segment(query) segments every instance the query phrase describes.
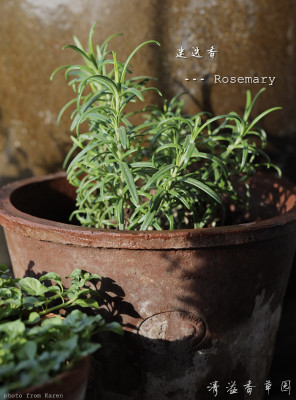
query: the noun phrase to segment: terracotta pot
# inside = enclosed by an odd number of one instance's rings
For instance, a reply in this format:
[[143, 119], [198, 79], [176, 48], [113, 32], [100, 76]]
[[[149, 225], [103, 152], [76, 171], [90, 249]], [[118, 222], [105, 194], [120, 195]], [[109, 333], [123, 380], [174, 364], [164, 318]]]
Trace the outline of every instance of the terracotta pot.
[[52, 398], [67, 400], [84, 400], [85, 396], [90, 366], [90, 357], [88, 356], [81, 359], [70, 368], [64, 372], [58, 375], [52, 380], [41, 385], [36, 382], [36, 385], [20, 391], [14, 394], [20, 396], [15, 398], [49, 399]]
[[230, 398], [226, 388], [230, 381], [236, 381], [238, 390], [237, 399], [250, 398], [243, 386], [250, 379], [255, 387], [251, 399], [261, 399], [272, 356], [275, 338], [281, 314], [281, 306], [293, 259], [296, 242], [296, 196], [294, 188], [280, 180], [262, 176], [256, 177], [251, 181], [252, 203], [250, 218], [256, 221], [238, 225], [194, 230], [131, 232], [85, 228], [65, 223], [74, 203], [74, 191], [67, 183], [63, 174], [18, 181], [3, 188], [0, 195], [0, 222], [4, 228], [14, 270], [17, 276], [54, 271], [67, 276], [75, 266], [102, 275], [103, 301], [108, 311], [125, 325], [127, 333], [113, 363], [112, 355], [107, 356], [107, 366], [101, 368], [106, 399], [187, 399], [213, 399], [213, 394], [208, 387], [214, 381], [219, 381], [219, 399]]

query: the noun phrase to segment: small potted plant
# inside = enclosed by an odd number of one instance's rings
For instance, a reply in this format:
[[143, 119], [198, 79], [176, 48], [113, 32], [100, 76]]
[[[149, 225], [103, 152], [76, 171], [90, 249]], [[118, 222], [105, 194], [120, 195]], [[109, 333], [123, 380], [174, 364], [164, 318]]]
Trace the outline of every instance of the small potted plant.
[[[75, 37], [75, 45], [66, 45], [81, 55], [86, 64], [60, 66], [76, 95], [61, 111], [59, 118], [68, 107], [75, 107], [72, 114], [73, 146], [65, 161], [68, 173], [26, 180], [4, 187], [0, 195], [0, 221], [4, 228], [14, 270], [17, 276], [47, 269], [56, 271], [56, 256], [67, 271], [70, 265], [79, 266], [94, 273], [101, 272], [118, 318], [122, 321], [129, 335], [125, 335], [126, 344], [137, 357], [120, 369], [121, 373], [128, 371], [121, 388], [114, 394], [115, 398], [163, 399], [168, 397], [178, 399], [212, 398], [207, 388], [211, 381], [234, 379], [242, 385], [253, 376], [257, 384], [257, 399], [262, 396], [281, 312], [281, 306], [295, 250], [296, 236], [295, 189], [287, 182], [272, 174], [256, 173], [261, 168], [274, 169], [264, 149], [266, 138], [265, 131], [257, 125], [263, 117], [279, 108], [272, 108], [251, 119], [252, 110], [263, 89], [254, 97], [247, 90], [245, 110], [241, 116], [233, 112], [211, 118], [206, 112], [187, 117], [182, 110], [182, 99], [178, 96], [161, 107], [145, 105], [132, 112], [128, 108], [130, 103], [143, 101], [145, 92], [152, 90], [150, 77], [129, 77], [131, 58], [144, 46], [158, 43], [150, 41], [140, 44], [123, 63], [119, 62], [117, 54], [108, 50], [109, 38], [100, 46], [92, 46], [93, 26], [89, 36], [88, 51]], [[143, 122], [136, 122], [142, 116]]]
[[[106, 323], [100, 314], [88, 315], [76, 308], [85, 308], [89, 311], [98, 309], [99, 307], [94, 295], [96, 292], [87, 286], [91, 281], [98, 280], [98, 276], [76, 269], [70, 274], [71, 283], [67, 289], [63, 287], [61, 277], [55, 273], [47, 273], [38, 279], [30, 277], [19, 279], [10, 278], [7, 267], [0, 265], [0, 335], [1, 339], [0, 352], [1, 363], [0, 380], [0, 398], [51, 398], [55, 396], [70, 400], [83, 400], [87, 384], [89, 368], [89, 355], [98, 349], [100, 345], [91, 339], [96, 332], [111, 331], [121, 333], [121, 326], [117, 323]], [[60, 315], [61, 309], [64, 314]]]

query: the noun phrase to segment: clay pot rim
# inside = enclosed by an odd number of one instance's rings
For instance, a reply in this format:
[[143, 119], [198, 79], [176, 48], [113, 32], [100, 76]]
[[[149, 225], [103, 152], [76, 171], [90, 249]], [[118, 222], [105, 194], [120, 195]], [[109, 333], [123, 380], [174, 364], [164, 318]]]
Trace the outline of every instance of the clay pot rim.
[[[152, 250], [177, 249], [192, 249], [233, 245], [265, 240], [282, 235], [287, 234], [296, 229], [296, 204], [286, 213], [262, 220], [242, 224], [196, 229], [184, 229], [168, 231], [120, 231], [76, 226], [36, 217], [21, 211], [14, 207], [10, 200], [12, 193], [16, 190], [29, 184], [59, 179], [67, 175], [63, 172], [19, 180], [4, 186], [0, 191], [0, 223], [4, 228], [34, 239], [84, 247], [127, 249]], [[292, 192], [296, 194], [296, 187], [285, 180], [284, 185]], [[283, 182], [271, 176], [275, 183]]]

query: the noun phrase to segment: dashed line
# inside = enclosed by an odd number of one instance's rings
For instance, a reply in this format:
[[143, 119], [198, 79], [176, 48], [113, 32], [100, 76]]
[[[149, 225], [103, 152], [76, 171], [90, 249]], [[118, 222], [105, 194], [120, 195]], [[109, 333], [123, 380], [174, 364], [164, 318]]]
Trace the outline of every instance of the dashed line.
[[[195, 78], [192, 78], [192, 81], [196, 81], [199, 79]], [[190, 79], [189, 78], [185, 78], [185, 81], [190, 81]], [[200, 78], [201, 81], [205, 81], [205, 78]]]

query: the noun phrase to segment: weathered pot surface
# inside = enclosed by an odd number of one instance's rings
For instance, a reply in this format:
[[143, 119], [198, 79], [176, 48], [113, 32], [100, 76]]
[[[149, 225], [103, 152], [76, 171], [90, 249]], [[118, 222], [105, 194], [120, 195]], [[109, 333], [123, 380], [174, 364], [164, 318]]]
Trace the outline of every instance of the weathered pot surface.
[[293, 259], [296, 241], [296, 193], [293, 187], [277, 179], [270, 180], [267, 176], [256, 177], [251, 184], [254, 201], [250, 213], [255, 222], [223, 227], [189, 230], [153, 232], [124, 232], [86, 228], [65, 223], [74, 205], [74, 190], [67, 183], [63, 173], [14, 183], [3, 188], [0, 194], [0, 222], [4, 227], [15, 275], [20, 276], [54, 271], [67, 276], [75, 266], [101, 275], [102, 301], [108, 313], [125, 325], [127, 333], [114, 357], [106, 354], [107, 366], [100, 369], [104, 391], [102, 399], [155, 399], [202, 400], [213, 399], [210, 382], [219, 381], [219, 399], [228, 399], [227, 386], [235, 380], [238, 388], [237, 399], [250, 398], [243, 386], [250, 379], [257, 388], [253, 388], [252, 399], [261, 399], [264, 392], [264, 384], [270, 365], [276, 333], [281, 313], [281, 306]]

